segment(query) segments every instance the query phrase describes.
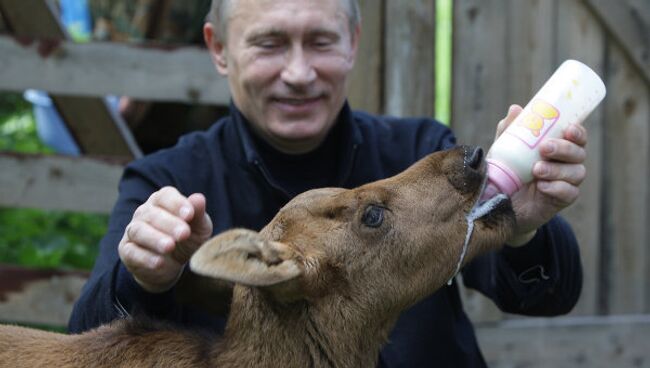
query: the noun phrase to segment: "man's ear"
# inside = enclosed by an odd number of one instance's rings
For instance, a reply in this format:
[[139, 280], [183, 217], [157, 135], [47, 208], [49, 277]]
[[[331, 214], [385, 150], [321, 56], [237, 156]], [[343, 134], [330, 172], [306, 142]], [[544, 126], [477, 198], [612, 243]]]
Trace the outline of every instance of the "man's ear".
[[219, 31], [215, 25], [209, 22], [206, 22], [203, 28], [204, 40], [209, 52], [212, 61], [218, 72], [224, 76], [228, 74], [227, 52], [226, 47], [222, 38], [218, 33]]
[[351, 50], [349, 62], [351, 63], [351, 67], [353, 67], [355, 62], [358, 50], [361, 34], [361, 25], [357, 25], [352, 31], [351, 37], [350, 42], [351, 40]]
[[283, 243], [264, 240], [258, 232], [242, 229], [234, 229], [223, 233], [206, 242], [195, 252], [190, 261], [190, 267], [192, 271], [200, 275], [254, 287], [263, 288], [281, 300], [295, 300], [301, 296], [300, 277], [303, 273], [297, 253]]

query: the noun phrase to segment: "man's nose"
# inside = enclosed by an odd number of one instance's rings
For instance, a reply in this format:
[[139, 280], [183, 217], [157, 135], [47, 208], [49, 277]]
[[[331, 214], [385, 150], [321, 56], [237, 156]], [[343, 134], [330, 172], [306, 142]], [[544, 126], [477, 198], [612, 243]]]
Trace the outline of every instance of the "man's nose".
[[316, 73], [311, 62], [303, 50], [302, 46], [297, 46], [292, 48], [287, 57], [287, 60], [281, 76], [283, 81], [288, 84], [296, 87], [308, 85], [316, 79]]

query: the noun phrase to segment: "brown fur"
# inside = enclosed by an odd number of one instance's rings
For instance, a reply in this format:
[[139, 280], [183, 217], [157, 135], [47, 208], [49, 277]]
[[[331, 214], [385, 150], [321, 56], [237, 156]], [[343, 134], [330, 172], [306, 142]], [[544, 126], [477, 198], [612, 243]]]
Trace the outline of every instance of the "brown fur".
[[[329, 188], [307, 192], [295, 198], [259, 233], [238, 229], [221, 234], [202, 246], [192, 259], [193, 281], [203, 278], [204, 294], [198, 304], [209, 304], [210, 279], [217, 279], [232, 297], [232, 304], [224, 338], [219, 342], [192, 332], [146, 324], [140, 327], [137, 321], [117, 321], [81, 335], [63, 335], [10, 326], [0, 326], [0, 367], [306, 367], [375, 367], [379, 350], [401, 311], [434, 292], [452, 276], [461, 252], [467, 226], [465, 217], [479, 197], [484, 176], [484, 164], [472, 163], [466, 147], [430, 155], [399, 175], [351, 190]], [[466, 260], [502, 244], [510, 233], [514, 220], [509, 201], [504, 201], [495, 211], [477, 222]], [[380, 226], [370, 227], [362, 221], [369, 204], [385, 208]]]

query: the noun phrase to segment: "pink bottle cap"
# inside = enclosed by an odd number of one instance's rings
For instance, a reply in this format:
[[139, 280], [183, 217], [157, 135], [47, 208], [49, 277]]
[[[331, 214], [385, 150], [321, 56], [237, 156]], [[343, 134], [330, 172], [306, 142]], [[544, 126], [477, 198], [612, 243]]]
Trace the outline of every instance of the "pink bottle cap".
[[487, 167], [488, 182], [482, 196], [483, 200], [489, 199], [499, 193], [502, 193], [510, 196], [522, 187], [522, 183], [518, 176], [504, 164], [498, 161], [490, 159], [487, 159], [488, 169]]

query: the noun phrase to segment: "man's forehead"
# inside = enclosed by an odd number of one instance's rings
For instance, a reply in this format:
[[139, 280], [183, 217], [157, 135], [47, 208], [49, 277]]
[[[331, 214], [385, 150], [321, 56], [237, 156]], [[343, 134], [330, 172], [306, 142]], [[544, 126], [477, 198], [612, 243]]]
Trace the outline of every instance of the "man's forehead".
[[280, 13], [293, 14], [295, 15], [301, 12], [312, 11], [324, 15], [330, 14], [334, 16], [348, 16], [342, 3], [346, 0], [231, 0], [230, 9], [230, 18], [245, 17], [245, 18], [260, 17], [275, 12]]

